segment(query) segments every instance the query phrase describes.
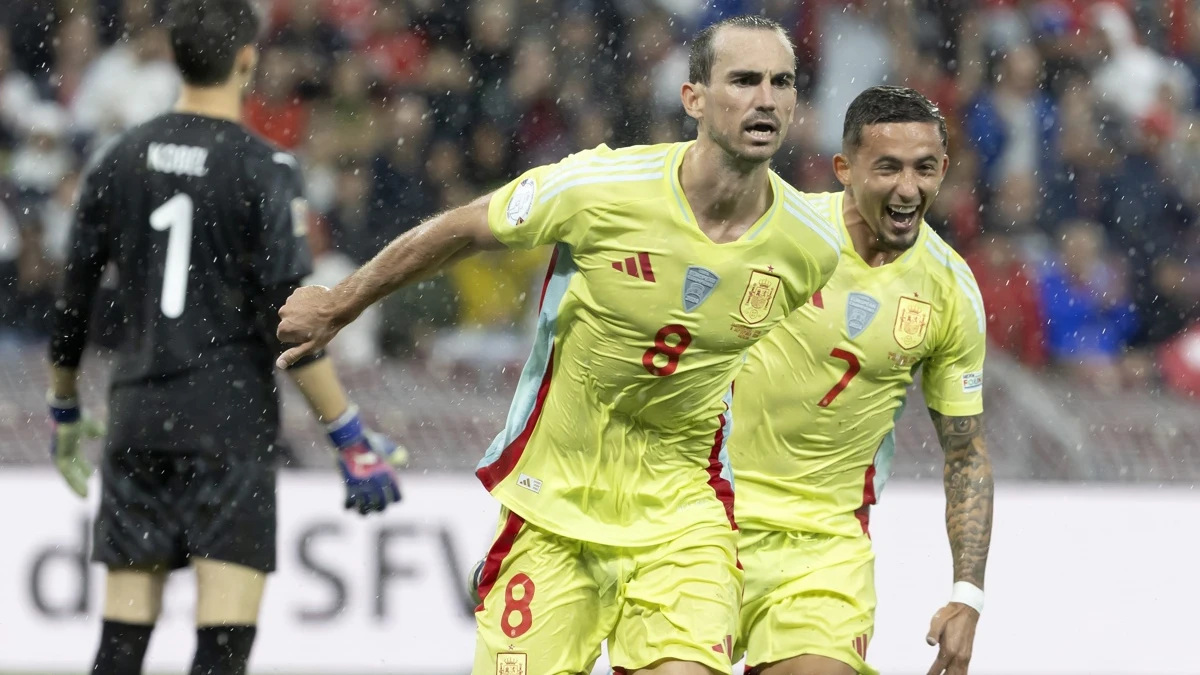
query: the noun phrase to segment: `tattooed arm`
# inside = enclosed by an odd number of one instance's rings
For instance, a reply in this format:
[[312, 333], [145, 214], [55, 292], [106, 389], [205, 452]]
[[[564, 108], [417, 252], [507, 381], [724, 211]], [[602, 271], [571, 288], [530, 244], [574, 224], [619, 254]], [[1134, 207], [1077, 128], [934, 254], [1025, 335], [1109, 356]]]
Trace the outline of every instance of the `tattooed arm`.
[[[946, 497], [946, 526], [953, 558], [954, 582], [964, 582], [964, 591], [975, 594], [982, 591], [991, 535], [993, 492], [993, 479], [982, 428], [982, 415], [946, 416], [930, 408], [930, 414], [945, 455], [944, 486]], [[952, 600], [934, 615], [927, 638], [927, 644], [939, 646], [938, 656], [927, 675], [967, 675], [972, 654], [976, 626], [980, 616], [976, 609], [956, 600]], [[969, 589], [966, 584], [972, 585], [980, 590]]]
[[983, 433], [982, 416], [949, 417], [930, 409], [929, 412], [945, 455], [944, 476], [944, 487], [946, 498], [946, 526], [953, 558], [954, 580], [969, 582], [982, 590], [991, 536], [993, 501], [993, 477]]

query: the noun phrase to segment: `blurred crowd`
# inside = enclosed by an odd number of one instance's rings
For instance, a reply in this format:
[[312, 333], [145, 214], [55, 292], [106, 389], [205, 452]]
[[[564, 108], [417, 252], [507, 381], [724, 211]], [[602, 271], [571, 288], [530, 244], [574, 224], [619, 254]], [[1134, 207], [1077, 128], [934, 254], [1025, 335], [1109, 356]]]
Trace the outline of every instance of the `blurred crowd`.
[[[842, 113], [861, 88], [880, 83], [912, 85], [935, 101], [949, 120], [951, 171], [927, 220], [968, 259], [984, 294], [992, 343], [1027, 364], [1108, 391], [1194, 386], [1181, 372], [1200, 368], [1200, 338], [1191, 332], [1200, 298], [1200, 127], [1200, 0], [803, 0], [274, 0], [266, 3], [258, 81], [247, 99], [246, 123], [302, 160], [308, 185], [316, 283], [332, 284], [425, 217], [496, 187], [526, 168], [583, 148], [672, 141], [695, 134], [679, 103], [679, 85], [687, 78], [687, 36], [724, 15], [759, 11], [784, 23], [798, 47], [800, 107], [775, 170], [804, 191], [838, 190], [829, 163], [840, 147]], [[0, 294], [5, 340], [43, 340], [56, 277], [66, 257], [77, 178], [91, 151], [113, 135], [170, 107], [179, 84], [156, 0], [6, 0], [0, 10]], [[521, 363], [547, 251], [481, 255], [418, 287], [394, 294], [340, 338], [345, 358], [367, 367], [380, 355], [420, 356], [436, 366], [485, 368]]]

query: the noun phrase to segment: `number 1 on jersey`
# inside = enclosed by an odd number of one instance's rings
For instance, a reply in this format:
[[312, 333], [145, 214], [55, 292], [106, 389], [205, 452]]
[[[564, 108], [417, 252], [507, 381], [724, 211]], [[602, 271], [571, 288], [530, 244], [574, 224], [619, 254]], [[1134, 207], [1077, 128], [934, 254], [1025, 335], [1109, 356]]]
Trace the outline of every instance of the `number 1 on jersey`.
[[149, 219], [154, 230], [159, 231], [169, 230], [160, 306], [163, 314], [169, 318], [178, 318], [184, 310], [190, 260], [193, 211], [194, 207], [192, 198], [185, 193], [178, 193], [152, 212]]
[[850, 352], [836, 348], [831, 351], [831, 356], [847, 362], [848, 368], [841, 378], [821, 400], [818, 404], [819, 407], [828, 407], [832, 402], [848, 385], [853, 378], [860, 370], [861, 366], [858, 357]]

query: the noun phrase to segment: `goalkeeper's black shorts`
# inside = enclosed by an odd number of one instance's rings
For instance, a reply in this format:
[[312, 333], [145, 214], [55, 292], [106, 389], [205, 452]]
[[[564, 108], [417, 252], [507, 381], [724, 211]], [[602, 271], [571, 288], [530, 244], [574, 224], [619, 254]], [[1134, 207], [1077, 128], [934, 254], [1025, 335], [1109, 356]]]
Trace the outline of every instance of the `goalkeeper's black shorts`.
[[209, 453], [106, 448], [101, 465], [101, 501], [94, 527], [92, 559], [113, 568], [179, 568], [188, 565], [190, 559], [198, 557], [244, 565], [264, 572], [273, 572], [276, 565], [276, 478], [274, 461], [262, 458], [239, 458]]

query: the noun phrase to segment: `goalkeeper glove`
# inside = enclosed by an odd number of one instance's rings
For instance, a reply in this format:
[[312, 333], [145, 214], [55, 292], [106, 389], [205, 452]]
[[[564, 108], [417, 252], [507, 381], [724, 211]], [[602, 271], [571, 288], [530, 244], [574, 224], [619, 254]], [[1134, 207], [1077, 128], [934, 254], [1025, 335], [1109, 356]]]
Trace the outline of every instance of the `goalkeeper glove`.
[[367, 428], [363, 423], [356, 405], [352, 404], [340, 418], [326, 426], [330, 441], [338, 448], [338, 463], [346, 488], [345, 509], [356, 509], [364, 515], [373, 511], [383, 511], [390, 503], [400, 501], [401, 496], [396, 468], [406, 465], [408, 456], [407, 450], [379, 433]]
[[80, 412], [77, 399], [59, 399], [48, 393], [47, 400], [49, 407], [52, 430], [51, 455], [56, 467], [73, 491], [81, 497], [86, 497], [88, 492], [88, 481], [93, 471], [93, 466], [80, 452], [81, 440], [102, 438], [105, 433], [104, 424]]

